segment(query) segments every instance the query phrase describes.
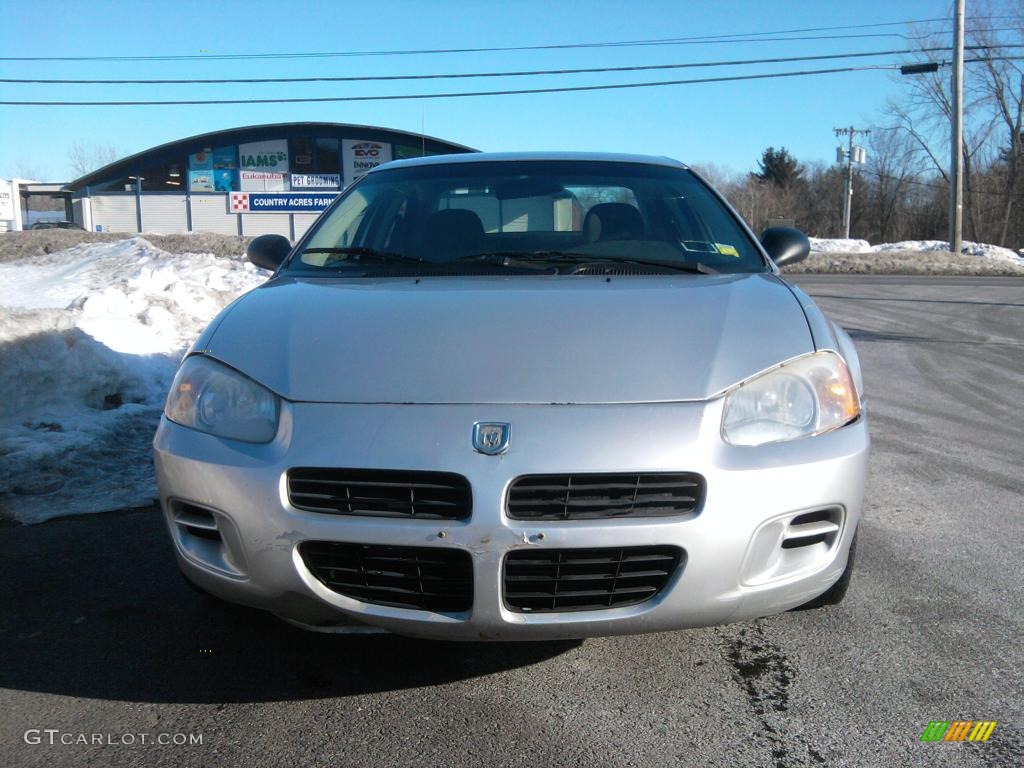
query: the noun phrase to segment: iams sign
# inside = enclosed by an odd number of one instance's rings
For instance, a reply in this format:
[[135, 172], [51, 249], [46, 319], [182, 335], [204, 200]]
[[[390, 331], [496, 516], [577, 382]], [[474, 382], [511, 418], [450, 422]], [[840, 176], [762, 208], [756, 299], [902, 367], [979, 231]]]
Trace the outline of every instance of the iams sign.
[[262, 167], [275, 168], [280, 164], [287, 160], [287, 154], [283, 152], [275, 152], [277, 153], [241, 155], [241, 165], [246, 168], [254, 168]]

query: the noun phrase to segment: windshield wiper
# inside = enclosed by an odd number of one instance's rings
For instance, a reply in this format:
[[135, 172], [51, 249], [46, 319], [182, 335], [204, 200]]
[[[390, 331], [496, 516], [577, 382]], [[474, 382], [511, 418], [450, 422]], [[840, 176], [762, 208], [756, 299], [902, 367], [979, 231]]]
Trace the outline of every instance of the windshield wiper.
[[357, 257], [350, 260], [337, 260], [340, 265], [357, 265], [364, 262], [384, 264], [389, 263], [399, 263], [428, 264], [423, 259], [399, 253], [383, 252], [371, 248], [356, 246], [346, 247], [315, 247], [306, 249], [301, 253], [319, 253], [347, 255]]
[[679, 272], [706, 274], [718, 274], [718, 270], [700, 262], [687, 262], [647, 259], [603, 257], [576, 252], [566, 252], [554, 250], [545, 251], [512, 251], [483, 253], [460, 257], [454, 261], [477, 261], [501, 264], [507, 266], [520, 266], [525, 262], [558, 265], [563, 264], [575, 266], [579, 268], [586, 266], [598, 266], [626, 264], [656, 267]]

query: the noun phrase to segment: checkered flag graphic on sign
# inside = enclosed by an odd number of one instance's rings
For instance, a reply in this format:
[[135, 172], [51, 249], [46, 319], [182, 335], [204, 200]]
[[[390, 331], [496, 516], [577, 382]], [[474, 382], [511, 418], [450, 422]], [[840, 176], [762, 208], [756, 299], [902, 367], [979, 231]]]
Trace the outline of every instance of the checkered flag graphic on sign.
[[249, 197], [247, 193], [232, 193], [230, 197], [231, 211], [238, 211], [249, 212]]

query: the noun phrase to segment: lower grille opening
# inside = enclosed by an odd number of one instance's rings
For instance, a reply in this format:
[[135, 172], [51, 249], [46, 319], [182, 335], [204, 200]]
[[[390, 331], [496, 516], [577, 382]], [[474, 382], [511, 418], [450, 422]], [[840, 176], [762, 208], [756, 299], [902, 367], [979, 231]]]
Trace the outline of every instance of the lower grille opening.
[[504, 564], [504, 599], [508, 608], [517, 612], [551, 612], [593, 610], [632, 605], [649, 600], [661, 592], [685, 559], [684, 550], [673, 546], [642, 546], [638, 547], [587, 549], [536, 549], [513, 551], [506, 556]]
[[300, 545], [299, 553], [310, 572], [329, 589], [341, 595], [372, 604], [449, 613], [463, 612], [471, 609], [473, 598], [473, 567], [469, 553], [461, 550], [433, 547], [407, 547], [336, 542], [308, 541]]

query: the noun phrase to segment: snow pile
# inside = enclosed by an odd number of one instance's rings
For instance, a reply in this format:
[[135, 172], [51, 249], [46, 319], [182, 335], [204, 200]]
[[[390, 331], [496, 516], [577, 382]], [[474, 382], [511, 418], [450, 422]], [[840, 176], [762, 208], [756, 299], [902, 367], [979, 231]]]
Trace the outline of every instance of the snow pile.
[[[871, 246], [866, 240], [835, 238], [810, 238], [812, 253], [878, 253], [898, 251], [915, 252], [949, 252], [950, 245], [948, 241], [928, 240], [904, 241], [893, 243], [887, 243]], [[993, 245], [963, 241], [961, 254], [976, 256], [989, 260], [1005, 262], [1016, 265], [1024, 265], [1024, 257], [1011, 249]]]
[[156, 496], [149, 446], [170, 381], [182, 354], [219, 310], [239, 295], [261, 284], [269, 274], [245, 262], [206, 254], [169, 254], [140, 237], [118, 242], [88, 243], [50, 254], [0, 264], [0, 386], [5, 402], [0, 418], [0, 516], [35, 523], [59, 515], [91, 512], [149, 503]]
[[871, 252], [871, 245], [865, 240], [855, 239], [831, 238], [821, 238], [811, 237], [810, 239], [812, 253], [830, 253], [834, 252], [847, 253], [854, 253]]
[[[1024, 259], [1016, 252], [1011, 249], [993, 245], [963, 241], [961, 253], [969, 255], [978, 256], [986, 259], [1006, 261], [1015, 264], [1024, 264]], [[948, 241], [924, 240], [926, 241], [906, 241], [882, 244], [872, 247], [872, 252], [899, 251], [923, 251], [927, 252], [940, 251], [949, 251], [950, 245]]]

